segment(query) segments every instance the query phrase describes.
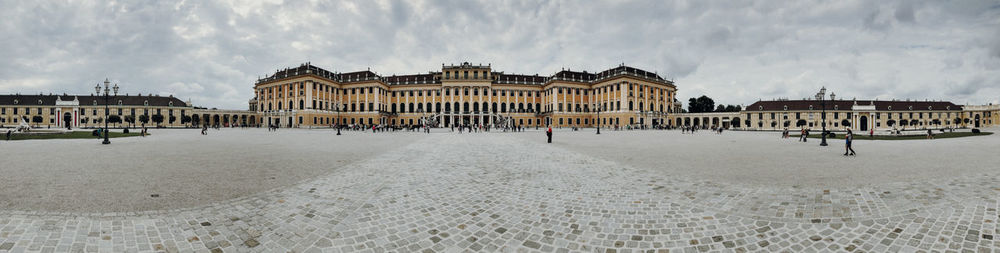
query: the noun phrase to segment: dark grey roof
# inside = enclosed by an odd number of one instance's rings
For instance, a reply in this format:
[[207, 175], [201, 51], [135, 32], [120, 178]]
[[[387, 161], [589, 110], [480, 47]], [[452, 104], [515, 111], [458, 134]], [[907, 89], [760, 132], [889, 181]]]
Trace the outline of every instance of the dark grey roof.
[[[943, 111], [947, 110], [954, 111], [962, 111], [962, 106], [946, 101], [884, 101], [862, 100], [841, 100], [829, 101], [825, 101], [827, 110], [833, 110], [834, 107], [840, 110], [852, 110], [853, 105], [867, 106], [874, 105], [878, 111], [909, 111], [913, 110], [922, 111], [928, 110]], [[771, 101], [758, 101], [743, 109], [749, 111], [783, 111], [787, 105], [787, 110], [809, 110], [810, 105], [815, 110], [820, 110], [822, 105], [820, 100], [775, 100]]]
[[[104, 97], [88, 95], [29, 95], [13, 94], [11, 95], [0, 95], [0, 105], [15, 105], [36, 106], [40, 105], [55, 106], [57, 99], [64, 101], [71, 101], [78, 99], [80, 105], [93, 105], [95, 100], [98, 105], [105, 105]], [[184, 107], [188, 106], [185, 102], [175, 97], [168, 96], [142, 95], [144, 96], [132, 95], [119, 95], [110, 99], [110, 105], [117, 105], [120, 99], [123, 105], [143, 105], [148, 101], [148, 106], [165, 106]]]

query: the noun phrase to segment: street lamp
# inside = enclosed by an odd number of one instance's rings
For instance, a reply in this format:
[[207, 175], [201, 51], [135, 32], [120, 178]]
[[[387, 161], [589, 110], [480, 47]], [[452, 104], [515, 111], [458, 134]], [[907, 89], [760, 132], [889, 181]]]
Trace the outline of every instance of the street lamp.
[[341, 135], [340, 122], [341, 121], [340, 114], [341, 109], [343, 105], [340, 103], [338, 101], [335, 107], [337, 113], [337, 117], [335, 121], [335, 125], [337, 129], [337, 131], [336, 135]]
[[825, 102], [825, 94], [826, 90], [823, 86], [818, 94], [815, 95], [816, 99], [820, 101], [822, 110], [821, 115], [821, 121], [822, 131], [821, 133], [822, 137], [821, 141], [820, 146], [828, 146], [827, 141], [827, 134], [825, 126], [826, 126]]
[[597, 130], [596, 134], [600, 135], [600, 128], [601, 122], [600, 113], [604, 108], [603, 104], [598, 104], [598, 105], [594, 107], [597, 107]]
[[[103, 95], [105, 102], [105, 116], [103, 120], [105, 124], [104, 133], [104, 139], [102, 144], [110, 144], [108, 132], [108, 119], [110, 114], [109, 105], [111, 97], [116, 97], [119, 89], [118, 85], [116, 83], [113, 87], [109, 87], [110, 83], [107, 77], [104, 83], [104, 91]], [[99, 97], [101, 95], [101, 85], [97, 84], [95, 87], [95, 91]]]

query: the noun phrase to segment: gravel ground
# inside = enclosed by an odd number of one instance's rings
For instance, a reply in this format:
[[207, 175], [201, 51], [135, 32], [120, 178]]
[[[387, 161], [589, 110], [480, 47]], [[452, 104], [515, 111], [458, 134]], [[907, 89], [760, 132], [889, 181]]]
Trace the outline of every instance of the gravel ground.
[[0, 209], [90, 212], [120, 212], [171, 209], [203, 205], [290, 185], [304, 180], [335, 172], [341, 167], [399, 147], [403, 143], [409, 143], [426, 136], [414, 133], [392, 133], [378, 134], [344, 131], [342, 136], [335, 136], [332, 130], [312, 130], [282, 129], [275, 133], [260, 129], [234, 129], [210, 130], [207, 136], [200, 135], [200, 130], [190, 129], [151, 130], [150, 137], [114, 138], [111, 145], [102, 145], [97, 139], [53, 140], [35, 140], [0, 142], [0, 173], [4, 182], [0, 188]]
[[[553, 144], [562, 148], [633, 166], [694, 179], [721, 183], [802, 187], [858, 187], [897, 182], [926, 181], [982, 173], [994, 173], [1000, 171], [1000, 156], [995, 155], [1000, 148], [1000, 135], [931, 140], [855, 141], [854, 147], [857, 157], [844, 157], [844, 140], [830, 140], [827, 147], [819, 147], [820, 139], [811, 139], [804, 143], [794, 138], [781, 139], [778, 132], [749, 132], [725, 131], [721, 136], [705, 130], [694, 134], [683, 134], [679, 131], [610, 131], [602, 129], [602, 135], [595, 135], [593, 128], [579, 131], [556, 131]], [[544, 141], [544, 133], [517, 135], [522, 138]], [[984, 129], [984, 131], [996, 132], [1000, 129]]]

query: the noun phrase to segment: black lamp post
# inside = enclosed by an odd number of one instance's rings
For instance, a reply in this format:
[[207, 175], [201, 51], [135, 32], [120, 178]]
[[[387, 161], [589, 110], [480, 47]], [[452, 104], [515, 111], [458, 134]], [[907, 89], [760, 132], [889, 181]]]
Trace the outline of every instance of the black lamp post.
[[822, 112], [821, 117], [821, 122], [822, 129], [821, 136], [822, 134], [820, 146], [828, 146], [827, 141], [827, 132], [825, 127], [826, 125], [825, 102], [825, 94], [826, 90], [824, 86], [823, 88], [821, 88], [820, 92], [816, 94], [816, 97], [821, 103]]
[[603, 104], [599, 104], [595, 107], [597, 107], [597, 129], [596, 134], [600, 135], [600, 130], [601, 122], [600, 113], [603, 109]]
[[[105, 115], [103, 120], [105, 124], [104, 133], [104, 139], [102, 144], [110, 144], [108, 129], [108, 120], [110, 113], [109, 107], [110, 99], [115, 96], [116, 96], [119, 88], [116, 83], [113, 87], [109, 87], [110, 83], [107, 77], [104, 83], [104, 91], [103, 95], [105, 102]], [[97, 95], [101, 96], [101, 85], [99, 84], [94, 87]]]
[[338, 102], [337, 103], [335, 107], [337, 114], [337, 118], [335, 122], [335, 125], [337, 129], [337, 131], [336, 135], [341, 135], [340, 122], [341, 120], [340, 116], [340, 112], [342, 107], [342, 104]]

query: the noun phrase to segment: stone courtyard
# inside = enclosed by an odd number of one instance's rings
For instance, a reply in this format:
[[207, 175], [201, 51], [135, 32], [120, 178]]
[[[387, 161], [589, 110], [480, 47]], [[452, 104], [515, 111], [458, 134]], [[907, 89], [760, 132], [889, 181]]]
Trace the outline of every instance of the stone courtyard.
[[816, 139], [803, 144], [771, 132], [739, 132], [682, 134], [678, 131], [630, 131], [556, 130], [554, 144], [544, 144], [544, 133], [533, 130], [521, 133], [453, 133], [441, 128], [430, 134], [408, 132], [378, 133], [347, 132], [337, 137], [332, 130], [299, 130], [225, 129], [202, 136], [195, 130], [153, 130], [153, 137], [116, 139], [105, 147], [96, 140], [49, 140], [0, 142], [4, 183], [0, 189], [0, 252], [452, 252], [475, 251], [535, 252], [753, 252], [757, 251], [944, 252], [994, 252], [998, 250], [1000, 183], [1000, 135], [934, 140], [856, 142], [857, 157], [842, 157], [843, 143], [832, 139], [830, 147], [819, 147]]

